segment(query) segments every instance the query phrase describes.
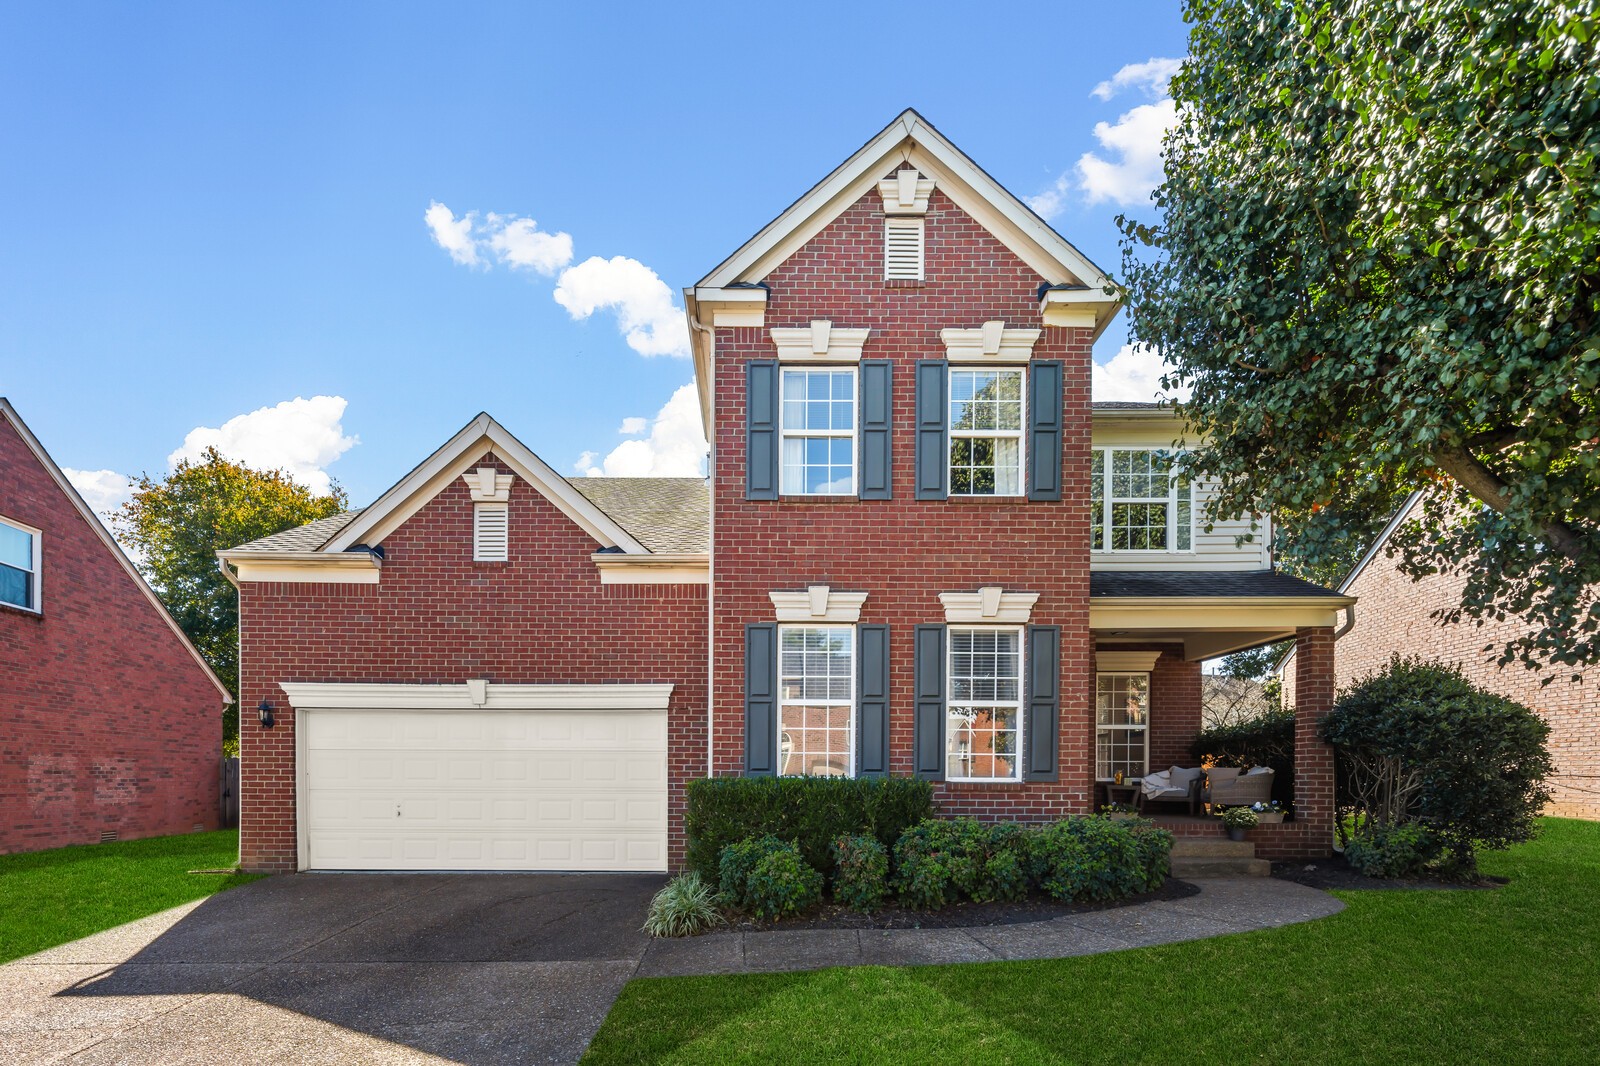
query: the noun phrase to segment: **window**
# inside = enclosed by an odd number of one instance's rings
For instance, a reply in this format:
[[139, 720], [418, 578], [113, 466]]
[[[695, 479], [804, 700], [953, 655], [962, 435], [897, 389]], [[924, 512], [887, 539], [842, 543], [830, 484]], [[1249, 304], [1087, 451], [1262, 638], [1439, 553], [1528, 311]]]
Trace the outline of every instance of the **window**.
[[797, 495], [852, 495], [855, 491], [855, 439], [856, 369], [785, 369], [782, 374], [782, 408], [781, 412], [782, 458], [781, 493]]
[[482, 502], [474, 504], [474, 560], [482, 562], [503, 562], [509, 559], [508, 530], [508, 504], [501, 502]]
[[780, 626], [779, 703], [779, 775], [852, 776], [854, 772], [855, 632], [852, 626], [810, 627]]
[[1022, 490], [1023, 451], [1023, 371], [1019, 369], [951, 369], [949, 386], [950, 402], [950, 494], [955, 495], [1020, 495]]
[[924, 276], [924, 220], [919, 217], [890, 217], [885, 220], [885, 280], [922, 280]]
[[949, 676], [946, 733], [946, 778], [950, 780], [1017, 780], [1020, 772], [1019, 748], [1022, 708], [1022, 630], [993, 628], [966, 629], [949, 629]]
[[1148, 722], [1150, 675], [1146, 673], [1098, 673], [1097, 677], [1096, 720], [1096, 777], [1108, 781], [1120, 770], [1126, 777], [1143, 778], [1148, 768]]
[[1094, 450], [1092, 484], [1092, 551], [1191, 551], [1193, 542], [1192, 486], [1187, 476], [1173, 472], [1176, 453], [1155, 449], [1104, 448]]
[[40, 565], [40, 536], [39, 531], [0, 518], [0, 602], [32, 611], [39, 610], [38, 572]]

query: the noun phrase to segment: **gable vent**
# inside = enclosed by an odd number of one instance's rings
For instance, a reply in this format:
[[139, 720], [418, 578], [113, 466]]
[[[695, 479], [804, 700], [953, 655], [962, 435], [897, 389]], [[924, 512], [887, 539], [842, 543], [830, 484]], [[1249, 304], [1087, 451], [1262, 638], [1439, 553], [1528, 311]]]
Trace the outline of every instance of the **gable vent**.
[[499, 562], [508, 560], [508, 503], [476, 503], [474, 507], [474, 561]]
[[919, 217], [890, 217], [885, 219], [885, 279], [890, 280], [921, 280], [924, 275], [924, 220]]

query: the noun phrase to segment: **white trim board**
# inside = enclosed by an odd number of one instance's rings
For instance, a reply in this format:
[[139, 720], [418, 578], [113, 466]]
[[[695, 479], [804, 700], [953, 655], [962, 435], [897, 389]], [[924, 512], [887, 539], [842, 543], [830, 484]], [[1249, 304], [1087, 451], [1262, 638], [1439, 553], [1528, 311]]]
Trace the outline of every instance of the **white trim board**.
[[552, 711], [666, 711], [675, 684], [507, 684], [484, 681], [470, 681], [454, 684], [324, 683], [280, 682], [280, 686], [295, 711], [326, 709], [387, 711], [423, 710]]

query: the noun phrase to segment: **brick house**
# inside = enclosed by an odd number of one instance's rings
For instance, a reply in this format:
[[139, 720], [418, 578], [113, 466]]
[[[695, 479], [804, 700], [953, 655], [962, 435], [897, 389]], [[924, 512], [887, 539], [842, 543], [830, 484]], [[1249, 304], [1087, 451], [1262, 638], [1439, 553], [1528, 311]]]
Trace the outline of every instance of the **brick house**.
[[217, 828], [223, 706], [231, 698], [134, 567], [9, 403], [0, 397], [0, 811], [0, 854]]
[[1332, 632], [1349, 598], [1273, 571], [1266, 523], [1200, 523], [1207, 488], [1169, 475], [1170, 454], [1183, 432], [1169, 408], [1090, 401], [1091, 344], [1120, 309], [1102, 272], [916, 114], [908, 110], [685, 293], [702, 414], [711, 450], [709, 479], [563, 479], [486, 414], [478, 417], [369, 508], [222, 553], [240, 582], [243, 702], [274, 722], [243, 728], [242, 859], [249, 869], [669, 869], [681, 862], [684, 784], [711, 774], [923, 775], [946, 812], [1039, 821], [1094, 809], [1101, 782], [1183, 762], [1201, 718], [1201, 659], [1289, 637], [1302, 647], [1303, 725], [1295, 820], [1257, 832], [1264, 855], [1326, 855], [1331, 842], [1331, 757], [1312, 729], [1332, 698]]
[[[1500, 668], [1484, 647], [1516, 638], [1524, 625], [1515, 617], [1479, 626], [1466, 622], [1443, 626], [1431, 616], [1435, 611], [1460, 605], [1465, 581], [1458, 575], [1434, 574], [1413, 582], [1384, 550], [1394, 532], [1409, 519], [1421, 498], [1415, 495], [1403, 504], [1338, 590], [1367, 604], [1349, 630], [1339, 637], [1336, 685], [1342, 688], [1386, 665], [1393, 654], [1414, 655], [1458, 666], [1473, 683], [1532, 708], [1551, 728], [1548, 745], [1556, 770], [1549, 782], [1553, 797], [1546, 814], [1600, 820], [1600, 695], [1600, 668], [1530, 670], [1516, 663]], [[1291, 654], [1282, 665], [1285, 699], [1293, 703], [1296, 682], [1295, 656]]]

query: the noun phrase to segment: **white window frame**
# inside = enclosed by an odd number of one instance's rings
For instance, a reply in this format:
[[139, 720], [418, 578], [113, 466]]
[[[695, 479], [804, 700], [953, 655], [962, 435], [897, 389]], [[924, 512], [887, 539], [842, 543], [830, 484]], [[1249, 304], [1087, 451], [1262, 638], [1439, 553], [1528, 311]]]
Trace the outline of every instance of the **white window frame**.
[[[1181, 529], [1179, 518], [1179, 487], [1181, 478], [1175, 473], [1169, 474], [1167, 492], [1164, 497], [1112, 496], [1114, 453], [1156, 453], [1169, 455], [1175, 465], [1184, 453], [1164, 448], [1145, 446], [1113, 446], [1094, 447], [1100, 490], [1101, 513], [1099, 525], [1100, 544], [1095, 548], [1091, 535], [1091, 547], [1094, 552], [1130, 555], [1154, 555], [1191, 554], [1195, 552], [1196, 528], [1196, 494], [1192, 477], [1188, 483], [1189, 500], [1188, 548], [1176, 547]], [[1113, 548], [1113, 511], [1116, 504], [1164, 504], [1167, 510], [1166, 548]], [[1091, 517], [1095, 496], [1091, 493]]]
[[[998, 626], [962, 625], [946, 627], [946, 645], [945, 680], [947, 696], [945, 703], [945, 720], [946, 739], [944, 755], [945, 780], [954, 782], [999, 783], [1022, 781], [1022, 753], [1026, 726], [1025, 715], [1026, 643], [1024, 626]], [[1013, 768], [1010, 776], [1001, 777], [960, 776], [953, 772], [956, 758], [949, 749], [951, 715], [959, 707], [1001, 707], [1014, 708], [1016, 713], [1015, 749], [1012, 755]], [[954, 635], [958, 632], [1007, 632], [1015, 634], [1017, 643], [1017, 700], [1012, 700], [957, 701], [954, 697], [954, 669], [955, 644]]]
[[[854, 366], [822, 365], [786, 365], [779, 368], [779, 440], [780, 496], [847, 498], [857, 496], [860, 464], [860, 428], [861, 414], [859, 370]], [[791, 428], [786, 422], [785, 382], [789, 373], [812, 373], [816, 372], [847, 373], [851, 376], [852, 427], [849, 431]], [[849, 491], [831, 492], [805, 492], [803, 486], [793, 488], [788, 481], [788, 464], [783, 460], [788, 439], [820, 439], [850, 439], [852, 443]]]
[[[849, 713], [848, 744], [848, 770], [842, 776], [852, 778], [857, 776], [857, 757], [859, 722], [859, 712], [857, 702], [857, 678], [859, 671], [859, 635], [856, 626], [851, 624], [794, 624], [778, 626], [777, 709], [776, 731], [778, 740], [778, 759], [776, 776], [785, 777], [813, 776], [807, 770], [795, 775], [784, 773], [787, 757], [784, 750], [783, 738], [789, 734], [784, 725], [784, 711], [786, 707], [834, 707], [847, 705]], [[850, 632], [850, 659], [849, 678], [850, 688], [848, 700], [785, 699], [784, 694], [784, 680], [786, 676], [782, 665], [785, 633], [801, 631], [845, 630]]]
[[13, 604], [8, 601], [0, 601], [0, 607], [8, 608], [37, 614], [42, 612], [42, 531], [22, 522], [0, 516], [0, 523], [31, 536], [31, 570], [25, 571], [31, 575], [30, 590], [30, 603], [26, 605]]
[[[1150, 759], [1149, 749], [1151, 716], [1152, 676], [1148, 671], [1097, 671], [1095, 685], [1095, 730], [1094, 751], [1096, 780], [1100, 782], [1111, 781], [1115, 771], [1102, 775], [1102, 766], [1100, 762], [1100, 738], [1103, 733], [1120, 732], [1127, 733], [1137, 731], [1143, 734], [1143, 759], [1144, 771], [1131, 779], [1138, 780], [1149, 773]], [[1144, 677], [1144, 722], [1139, 725], [1106, 723], [1101, 720], [1101, 678]]]
[[[962, 364], [952, 364], [947, 369], [946, 377], [945, 420], [948, 428], [945, 460], [948, 495], [962, 497], [1020, 499], [1026, 497], [1027, 455], [1026, 432], [1028, 424], [1028, 373], [1025, 365], [1007, 365], [993, 366]], [[954, 402], [953, 391], [954, 375], [962, 372], [1016, 373], [1019, 377], [1019, 428], [1015, 430], [957, 430], [951, 413]], [[1015, 439], [1017, 443], [1017, 491], [1013, 493], [963, 493], [954, 491], [954, 471], [953, 452], [954, 442], [959, 439], [992, 439]]]

